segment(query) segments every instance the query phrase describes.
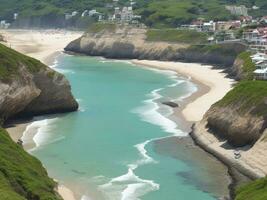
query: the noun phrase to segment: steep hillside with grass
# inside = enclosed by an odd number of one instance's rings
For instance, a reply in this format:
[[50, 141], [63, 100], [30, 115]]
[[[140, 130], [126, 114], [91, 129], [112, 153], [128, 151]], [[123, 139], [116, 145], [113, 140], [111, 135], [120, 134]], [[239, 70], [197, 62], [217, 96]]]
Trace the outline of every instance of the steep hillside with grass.
[[37, 200], [35, 199], [44, 200], [58, 200], [62, 199], [55, 191], [56, 183], [50, 178], [48, 176], [46, 171], [40, 162], [40, 161], [35, 158], [24, 151], [22, 147], [14, 143], [11, 139], [6, 131], [0, 128], [0, 189], [1, 199], [6, 200]]
[[235, 200], [263, 200], [267, 199], [267, 178], [263, 178], [249, 184], [241, 187], [237, 189], [236, 193], [236, 197]]

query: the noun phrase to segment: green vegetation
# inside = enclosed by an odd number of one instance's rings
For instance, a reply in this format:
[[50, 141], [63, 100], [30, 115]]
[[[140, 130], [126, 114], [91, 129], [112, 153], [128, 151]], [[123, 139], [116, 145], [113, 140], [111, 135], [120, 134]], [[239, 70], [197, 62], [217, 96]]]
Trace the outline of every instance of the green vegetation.
[[247, 185], [240, 187], [236, 192], [236, 196], [235, 200], [266, 200], [267, 198], [267, 178], [263, 178], [255, 181]]
[[193, 19], [202, 18], [209, 20], [211, 19], [216, 20], [226, 20], [236, 18], [230, 15], [230, 12], [225, 9], [225, 5], [245, 5], [250, 8], [254, 5], [260, 6], [260, 9], [256, 11], [249, 13], [255, 16], [262, 16], [267, 14], [267, 2], [264, 0], [203, 0], [199, 1], [195, 0], [164, 0], [166, 1], [158, 0], [154, 0], [147, 3], [147, 4], [139, 9], [139, 12], [143, 17], [144, 22], [149, 26], [160, 28], [163, 27], [176, 27], [181, 24], [190, 23]]
[[30, 57], [26, 56], [7, 47], [1, 44], [0, 45], [0, 79], [3, 80], [7, 80], [13, 76], [14, 76], [18, 75], [18, 71], [21, 66], [24, 66], [32, 73], [38, 72], [40, 69], [45, 67], [46, 66], [39, 61]]
[[267, 116], [267, 106], [265, 102], [265, 100], [267, 96], [267, 81], [242, 81], [236, 85], [236, 87], [226, 94], [223, 99], [216, 103], [215, 105], [220, 106], [227, 106], [229, 105], [237, 107], [240, 114], [242, 114], [246, 112], [250, 112], [252, 114], [259, 116]]
[[198, 52], [204, 54], [208, 53], [207, 54], [212, 52], [214, 54], [222, 55], [227, 56], [231, 56], [236, 57], [240, 53], [241, 49], [243, 49], [242, 45], [234, 44], [230, 44], [231, 43], [227, 44], [216, 44], [192, 45], [187, 49], [190, 51]]
[[4, 129], [0, 128], [0, 188], [1, 199], [10, 200], [32, 200], [36, 199], [43, 200], [60, 200], [61, 198], [56, 194], [54, 190], [56, 183], [51, 179], [47, 175], [46, 171], [38, 160], [24, 151], [22, 147], [14, 143], [11, 139], [8, 134]]
[[116, 28], [116, 25], [115, 24], [107, 23], [95, 23], [91, 25], [88, 28], [87, 32], [92, 33], [98, 33], [104, 30], [110, 32], [114, 32]]
[[162, 41], [171, 42], [188, 43], [192, 43], [196, 44], [201, 43], [206, 43], [207, 41], [207, 34], [194, 31], [185, 30], [169, 29], [149, 29], [146, 34], [147, 38], [145, 39], [148, 41]]
[[254, 63], [253, 64], [251, 57], [250, 59], [251, 53], [249, 52], [244, 52], [238, 55], [239, 60], [240, 59], [243, 60], [243, 65], [242, 70], [243, 76], [244, 78], [242, 79], [248, 80], [252, 80], [254, 77], [253, 72], [255, 71], [256, 67]]
[[[193, 19], [202, 18], [209, 20], [211, 19], [216, 20], [226, 20], [235, 18], [225, 9], [225, 5], [245, 5], [250, 8], [255, 5], [261, 8], [258, 10], [249, 10], [250, 14], [254, 16], [260, 16], [267, 15], [267, 0], [185, 0], [152, 0], [148, 1], [140, 0], [135, 0], [136, 4], [134, 7], [136, 13], [142, 15], [142, 21], [148, 26], [157, 28], [168, 27], [176, 27], [181, 24], [190, 23]], [[12, 22], [14, 13], [19, 13], [19, 18], [30, 19], [36, 23], [33, 24], [45, 25], [47, 26], [52, 24], [55, 26], [58, 22], [58, 20], [62, 22], [65, 13], [69, 13], [77, 10], [80, 14], [85, 10], [95, 9], [107, 16], [114, 12], [113, 8], [107, 7], [107, 3], [111, 4], [113, 0], [33, 0], [0, 0], [0, 20], [4, 19]], [[129, 6], [129, 0], [120, 0], [117, 6]], [[58, 26], [63, 25], [60, 22]]]

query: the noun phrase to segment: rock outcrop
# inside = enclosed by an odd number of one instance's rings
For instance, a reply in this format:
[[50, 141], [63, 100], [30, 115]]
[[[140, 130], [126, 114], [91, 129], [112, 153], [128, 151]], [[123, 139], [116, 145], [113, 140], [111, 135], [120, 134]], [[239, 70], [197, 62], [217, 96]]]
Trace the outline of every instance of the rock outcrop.
[[38, 61], [23, 55], [2, 45], [0, 47], [0, 54], [1, 56], [0, 61], [2, 64], [0, 72], [0, 119], [4, 121], [5, 120], [19, 115], [24, 116], [30, 116], [53, 113], [74, 111], [78, 109], [78, 104], [72, 95], [70, 85], [64, 76], [47, 67]]
[[207, 112], [204, 117], [203, 121], [207, 121], [207, 126], [211, 132], [220, 138], [227, 141], [230, 145], [238, 147], [249, 145], [254, 145], [262, 136], [266, 130], [267, 126], [267, 83], [264, 81], [244, 81], [240, 83], [221, 100], [212, 106]]
[[97, 32], [86, 32], [82, 37], [71, 42], [65, 49], [67, 51], [84, 54], [92, 56], [102, 56], [107, 58], [134, 59], [163, 60], [161, 61], [177, 61], [192, 62], [207, 63], [217, 65], [228, 66], [226, 67], [232, 66], [237, 55], [247, 47], [241, 44], [202, 45], [192, 45], [184, 43], [179, 43], [156, 41], [146, 41], [147, 35], [146, 36], [147, 29], [131, 28], [127, 27], [117, 27], [114, 31], [104, 30]]
[[261, 136], [266, 128], [266, 121], [263, 116], [259, 117], [254, 115], [250, 113], [239, 114], [238, 109], [235, 105], [224, 107], [217, 106], [213, 106], [206, 114], [204, 120], [207, 120], [208, 124], [207, 125], [211, 132], [212, 132], [220, 138], [227, 140], [229, 144], [233, 145], [238, 147], [248, 145], [253, 145]]

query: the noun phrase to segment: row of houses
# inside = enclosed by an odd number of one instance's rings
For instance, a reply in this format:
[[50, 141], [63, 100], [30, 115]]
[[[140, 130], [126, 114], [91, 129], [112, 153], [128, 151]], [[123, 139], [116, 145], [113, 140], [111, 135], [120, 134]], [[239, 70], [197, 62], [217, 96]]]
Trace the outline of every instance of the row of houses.
[[256, 70], [254, 72], [255, 79], [262, 80], [267, 80], [267, 55], [264, 53], [257, 53], [251, 56], [251, 57], [253, 64], [254, 62], [256, 66]]
[[[101, 13], [94, 9], [92, 10], [85, 10], [81, 13], [80, 17], [82, 17], [82, 18], [87, 16], [91, 17], [95, 17], [98, 18], [98, 21], [120, 22], [123, 23], [137, 23], [140, 21], [141, 17], [140, 15], [135, 15], [133, 9], [132, 5], [136, 3], [132, 1], [131, 0], [128, 4], [132, 6], [117, 7], [119, 6], [115, 7], [114, 6], [114, 10], [113, 14], [107, 16]], [[79, 13], [76, 11], [71, 12], [73, 13], [66, 13], [65, 15], [65, 19], [68, 20], [78, 15]]]
[[250, 50], [253, 52], [258, 52], [267, 54], [267, 27], [259, 27], [261, 28], [250, 29], [244, 32], [243, 33], [243, 41], [244, 41], [249, 44]]

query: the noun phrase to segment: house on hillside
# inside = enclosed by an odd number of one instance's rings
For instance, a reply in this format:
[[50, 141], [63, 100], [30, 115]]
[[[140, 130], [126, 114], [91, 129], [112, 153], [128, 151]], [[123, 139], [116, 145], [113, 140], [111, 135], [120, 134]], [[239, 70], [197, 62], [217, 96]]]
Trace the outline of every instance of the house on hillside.
[[249, 30], [243, 33], [243, 40], [249, 44], [250, 45], [250, 49], [254, 52], [258, 52], [267, 53], [267, 27], [263, 27], [265, 28], [261, 28], [253, 29]]
[[256, 70], [254, 71], [254, 75], [255, 79], [262, 80], [267, 80], [267, 55], [263, 53], [258, 53], [252, 56], [251, 57], [252, 61], [254, 62], [256, 66]]
[[260, 80], [267, 80], [267, 68], [263, 69], [257, 69], [254, 71], [254, 75], [255, 79]]

